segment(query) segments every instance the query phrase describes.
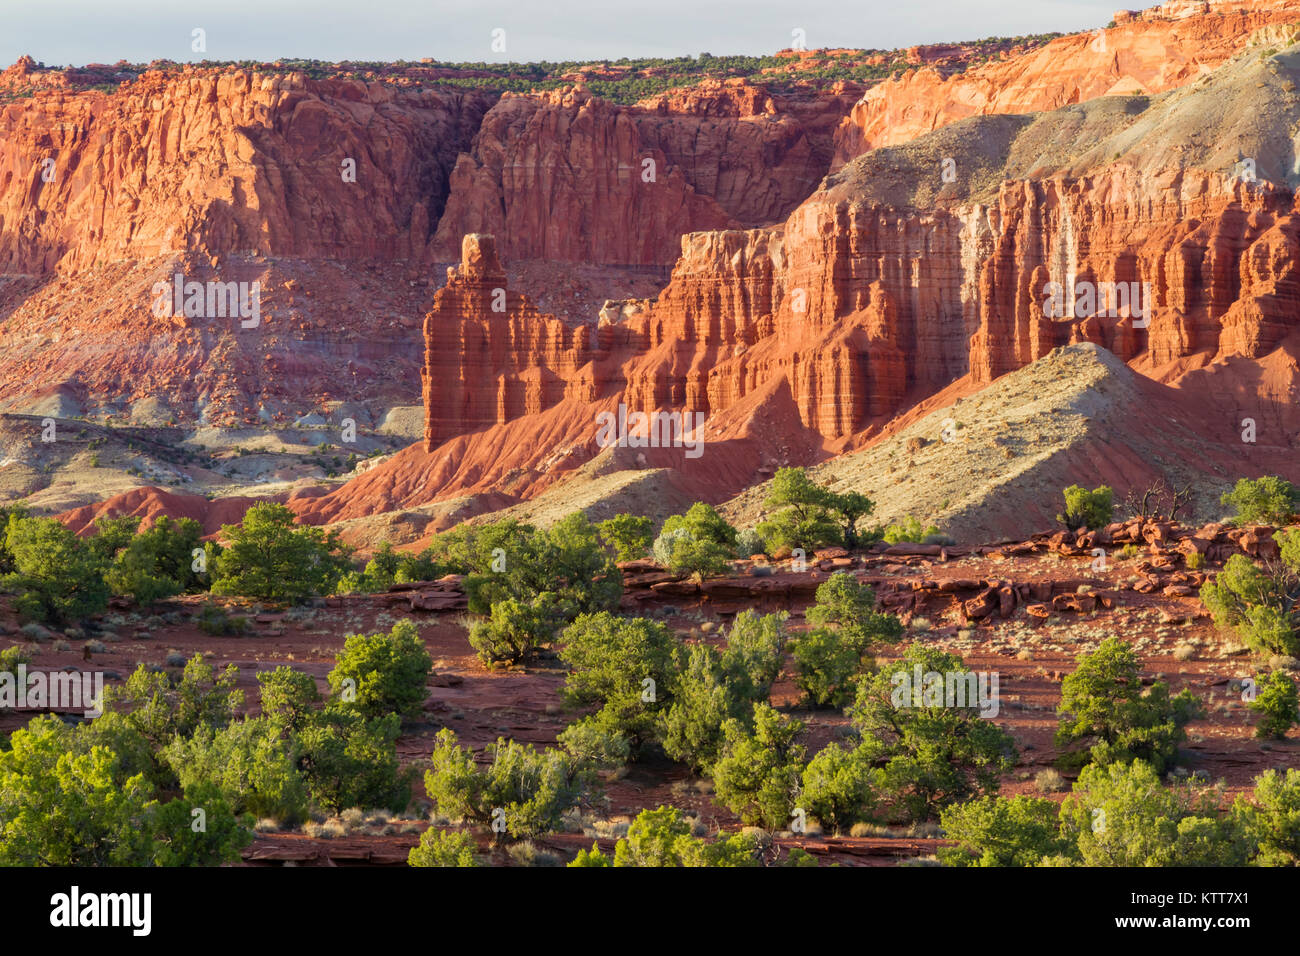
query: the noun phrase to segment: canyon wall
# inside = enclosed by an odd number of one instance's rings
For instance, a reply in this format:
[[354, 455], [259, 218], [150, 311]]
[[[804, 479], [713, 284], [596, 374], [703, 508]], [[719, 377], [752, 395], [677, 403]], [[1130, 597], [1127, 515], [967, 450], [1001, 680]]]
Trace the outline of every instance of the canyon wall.
[[758, 226], [781, 220], [811, 193], [830, 166], [833, 131], [857, 92], [846, 85], [821, 95], [777, 96], [739, 81], [707, 83], [624, 107], [596, 98], [581, 87], [554, 93], [505, 96], [485, 117], [470, 151], [458, 159], [452, 179], [452, 197], [438, 228], [432, 254], [442, 262], [456, 259], [462, 235], [476, 233], [495, 234], [508, 261], [539, 259], [621, 265], [670, 265], [676, 260], [683, 233]]
[[1219, 0], [1215, 2], [1172, 3], [1138, 12], [1119, 11], [1114, 27], [1059, 38], [1038, 49], [949, 76], [934, 68], [923, 68], [897, 76], [867, 89], [836, 132], [833, 169], [877, 147], [903, 143], [968, 116], [1041, 112], [1111, 94], [1156, 94], [1185, 85], [1218, 68], [1253, 39], [1261, 45], [1275, 44], [1292, 35], [1300, 21], [1300, 4], [1292, 0]]
[[143, 259], [177, 253], [404, 259], [420, 257], [442, 211], [455, 158], [465, 148], [495, 96], [481, 92], [408, 92], [352, 80], [309, 80], [300, 74], [268, 75], [246, 70], [188, 70], [180, 74], [148, 73], [113, 94], [45, 92], [0, 108], [0, 273], [43, 273], [56, 267], [80, 271], [120, 259]]

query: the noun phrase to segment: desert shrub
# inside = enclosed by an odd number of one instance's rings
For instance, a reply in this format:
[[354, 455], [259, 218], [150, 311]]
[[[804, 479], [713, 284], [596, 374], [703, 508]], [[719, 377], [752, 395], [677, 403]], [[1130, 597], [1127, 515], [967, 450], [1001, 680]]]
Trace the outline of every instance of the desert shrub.
[[677, 640], [665, 625], [643, 618], [621, 618], [606, 612], [581, 616], [563, 631], [559, 657], [570, 668], [561, 694], [573, 706], [596, 706], [601, 709], [604, 730], [621, 734], [627, 738], [634, 754], [656, 738], [659, 713], [666, 703], [675, 669], [674, 656]]
[[582, 513], [573, 513], [545, 532], [510, 521], [465, 531], [459, 538], [438, 545], [452, 567], [467, 569], [466, 588], [471, 613], [488, 617], [471, 630], [471, 640], [482, 659], [489, 664], [521, 662], [552, 641], [559, 630], [580, 615], [615, 608], [622, 594], [622, 576], [595, 529]]
[[[239, 851], [252, 837], [211, 784], [164, 803], [143, 773], [131, 773], [116, 753], [88, 733], [89, 725], [68, 729], [53, 715], [36, 718], [11, 734], [9, 749], [0, 750], [0, 866], [125, 866], [218, 864], [237, 860]], [[192, 807], [202, 806], [206, 815], [206, 831], [197, 833], [190, 827]]]
[[738, 614], [727, 634], [727, 641], [721, 653], [708, 644], [698, 643], [679, 653], [671, 690], [671, 703], [662, 712], [661, 728], [663, 748], [670, 757], [703, 771], [717, 759], [723, 740], [722, 724], [730, 718], [749, 726], [755, 703], [767, 703], [772, 685], [780, 674], [785, 643], [785, 612], [760, 616], [751, 609]]
[[1082, 742], [1087, 752], [1074, 751], [1074, 763], [1080, 758], [1099, 764], [1128, 763], [1137, 758], [1151, 763], [1159, 773], [1176, 760], [1178, 746], [1186, 737], [1184, 726], [1203, 712], [1200, 704], [1186, 688], [1172, 698], [1165, 683], [1159, 681], [1143, 692], [1135, 653], [1124, 641], [1113, 637], [1103, 641], [1094, 653], [1080, 655], [1075, 671], [1063, 680], [1056, 743], [1061, 748]]
[[[466, 543], [451, 550], [449, 560], [467, 575], [466, 584], [472, 614], [486, 614], [495, 602], [510, 598], [526, 603], [542, 593], [552, 593], [562, 621], [570, 621], [582, 613], [615, 608], [622, 594], [622, 576], [605, 547], [595, 526], [580, 512], [575, 512], [545, 531], [512, 522], [468, 530]], [[463, 551], [467, 556], [462, 562], [458, 555]]]
[[26, 665], [31, 663], [31, 658], [22, 645], [14, 645], [0, 651], [0, 673], [16, 674], [16, 668], [20, 665]]
[[7, 528], [11, 518], [20, 519], [30, 517], [29, 513], [26, 508], [20, 505], [0, 505], [0, 578], [16, 570], [13, 553], [8, 549], [7, 536]]
[[846, 641], [842, 641], [836, 632], [824, 627], [815, 627], [795, 637], [791, 643], [792, 656], [799, 685], [804, 691], [811, 706], [820, 707], [831, 705], [841, 706], [853, 696], [857, 680], [862, 670], [861, 657]]
[[1217, 577], [1201, 586], [1200, 597], [1218, 625], [1235, 631], [1246, 645], [1258, 654], [1300, 654], [1300, 638], [1297, 634], [1296, 600], [1300, 597], [1300, 532], [1284, 531], [1274, 536], [1281, 547], [1281, 562], [1264, 571], [1243, 554], [1232, 554]]
[[260, 698], [262, 714], [279, 727], [290, 731], [300, 729], [314, 712], [321, 699], [315, 680], [310, 674], [281, 665], [272, 671], [258, 672], [257, 677], [260, 687]]
[[696, 502], [684, 514], [671, 516], [664, 523], [661, 533], [668, 533], [681, 529], [687, 530], [696, 539], [710, 541], [732, 552], [737, 544], [737, 531], [712, 506], [702, 502]]
[[482, 661], [488, 665], [507, 664], [527, 660], [551, 642], [557, 628], [564, 620], [553, 593], [544, 592], [525, 602], [512, 598], [505, 598], [492, 604], [488, 618], [471, 621], [468, 640]]
[[1247, 705], [1261, 717], [1256, 727], [1256, 737], [1266, 739], [1283, 739], [1290, 728], [1300, 722], [1300, 701], [1295, 684], [1283, 671], [1275, 670], [1260, 682], [1256, 698]]
[[627, 736], [617, 727], [607, 711], [603, 711], [574, 722], [558, 735], [557, 742], [574, 757], [588, 763], [597, 768], [610, 769], [625, 765], [631, 759], [631, 744]]
[[369, 635], [349, 634], [328, 679], [332, 691], [368, 719], [393, 713], [407, 718], [417, 715], [428, 693], [426, 686], [431, 670], [432, 660], [419, 636], [416, 626], [409, 620], [400, 620], [388, 632]]
[[938, 848], [936, 856], [947, 866], [1016, 867], [1033, 866], [1044, 857], [1061, 856], [1073, 859], [1076, 852], [1074, 845], [1059, 835], [1058, 806], [1053, 800], [1018, 795], [1013, 797], [987, 796], [947, 807], [941, 812], [940, 823], [946, 837], [955, 842], [956, 846]]
[[299, 602], [309, 597], [332, 592], [340, 576], [349, 570], [348, 554], [335, 531], [326, 532], [316, 527], [295, 525], [293, 513], [285, 506], [273, 503], [261, 503], [248, 508], [240, 525], [223, 525], [221, 535], [227, 546], [216, 556], [211, 590], [214, 594], [246, 596], [270, 601]]
[[956, 847], [941, 847], [935, 852], [945, 866], [1034, 866], [1044, 857], [1060, 856], [1072, 859], [1076, 856], [1074, 844], [1061, 838], [1056, 801], [1022, 795], [1013, 797], [987, 796], [946, 807], [939, 817], [946, 838], [957, 843]]
[[288, 826], [298, 823], [306, 813], [308, 797], [307, 787], [297, 768], [297, 757], [292, 744], [284, 739], [278, 726], [263, 718], [246, 718], [219, 729], [201, 725], [190, 738], [176, 738], [163, 751], [163, 757], [171, 767], [186, 793], [205, 782], [215, 784], [235, 813], [273, 819]]
[[866, 496], [856, 492], [838, 493], [812, 482], [803, 468], [787, 467], [778, 470], [771, 483], [764, 507], [774, 513], [758, 525], [757, 531], [764, 541], [766, 552], [772, 553], [783, 548], [801, 548], [808, 551], [822, 546], [841, 544], [848, 548], [858, 547], [865, 539], [858, 527], [860, 520], [872, 512], [874, 505]]
[[685, 667], [676, 679], [672, 701], [663, 713], [661, 725], [663, 749], [669, 757], [701, 771], [712, 765], [718, 757], [723, 741], [722, 725], [730, 718], [749, 718], [752, 714], [752, 703], [740, 708], [737, 697], [730, 692], [721, 664], [720, 655], [712, 646], [701, 643], [690, 647]]
[[728, 719], [723, 726], [723, 742], [720, 755], [712, 770], [718, 800], [748, 825], [762, 825], [769, 829], [778, 829], [788, 824], [801, 780], [805, 748], [795, 743], [795, 738], [803, 728], [802, 722], [785, 717], [766, 704], [753, 704], [751, 727], [736, 719]]
[[[162, 515], [148, 530], [124, 537], [108, 523], [122, 519], [99, 519], [96, 523], [100, 531], [91, 541], [92, 545], [102, 543], [105, 560], [110, 563], [104, 579], [114, 593], [127, 596], [141, 604], [146, 604], [178, 594], [203, 590], [207, 587], [202, 574], [194, 569], [193, 551], [201, 546], [201, 528], [194, 519], [184, 518], [175, 521]], [[139, 520], [133, 518], [120, 529], [134, 528]]]
[[875, 612], [875, 591], [846, 572], [837, 572], [818, 587], [815, 604], [806, 612], [806, 619], [813, 627], [792, 642], [792, 654], [798, 680], [813, 706], [842, 705], [853, 696], [858, 677], [873, 665], [872, 650], [878, 645], [895, 642], [902, 635], [903, 627], [897, 616]]
[[597, 529], [602, 541], [615, 552], [616, 559], [620, 561], [629, 561], [644, 558], [651, 548], [653, 540], [653, 521], [649, 517], [620, 514], [597, 524]]
[[200, 608], [196, 621], [197, 627], [205, 633], [216, 636], [231, 636], [246, 633], [250, 627], [247, 617], [240, 615], [232, 615], [224, 608], [218, 604], [206, 601]]
[[1221, 495], [1221, 504], [1234, 508], [1236, 512], [1234, 521], [1239, 524], [1265, 524], [1280, 526], [1288, 524], [1300, 503], [1300, 490], [1287, 481], [1275, 476], [1265, 476], [1255, 480], [1243, 478], [1238, 480], [1232, 491]]
[[803, 468], [787, 467], [779, 469], [773, 478], [764, 504], [765, 508], [773, 512], [770, 517], [759, 523], [757, 530], [768, 554], [783, 549], [801, 548], [808, 551], [828, 545], [843, 543], [842, 531], [831, 511], [829, 490], [812, 482]]
[[921, 543], [929, 537], [940, 535], [940, 529], [934, 525], [923, 525], [916, 517], [908, 515], [903, 521], [891, 525], [884, 531], [883, 540], [890, 544], [896, 544], [902, 542]]
[[760, 615], [752, 609], [746, 609], [737, 615], [727, 633], [725, 646], [720, 659], [721, 667], [734, 696], [747, 703], [767, 701], [772, 686], [780, 675], [787, 638], [785, 628], [788, 612]]
[[[627, 835], [616, 843], [613, 863], [614, 867], [719, 867], [758, 866], [757, 843], [750, 835], [738, 834], [710, 843], [691, 835], [691, 825], [676, 808], [661, 806], [657, 809], [642, 810], [629, 827]], [[585, 863], [573, 863], [578, 866], [593, 865], [589, 860]]]
[[881, 773], [873, 767], [866, 751], [859, 747], [846, 748], [836, 743], [830, 743], [815, 754], [803, 771], [800, 804], [807, 812], [825, 826], [838, 832], [873, 815]]
[[[980, 714], [978, 701], [966, 700], [966, 706], [947, 706], [942, 694], [935, 696], [927, 675], [939, 675], [939, 682], [946, 684], [945, 675], [970, 675], [959, 657], [913, 643], [900, 661], [860, 681], [855, 699], [848, 712], [862, 739], [866, 756], [881, 769], [881, 802], [893, 816], [917, 821], [934, 817], [943, 807], [973, 796], [996, 792], [1000, 776], [1013, 766], [1016, 752], [1012, 737]], [[923, 675], [922, 686], [910, 686], [916, 673]]]
[[1065, 524], [1069, 530], [1074, 531], [1082, 528], [1097, 529], [1111, 522], [1113, 513], [1113, 491], [1107, 486], [1101, 486], [1091, 491], [1077, 485], [1072, 485], [1064, 490], [1065, 510], [1063, 514], [1058, 514], [1057, 520]]
[[359, 574], [352, 572], [344, 575], [336, 586], [336, 590], [343, 591], [345, 586], [344, 579], [349, 579], [347, 583], [353, 591], [376, 592], [385, 590], [396, 582], [396, 575], [400, 565], [401, 558], [388, 541], [383, 541]]
[[0, 589], [16, 594], [14, 606], [23, 617], [30, 620], [61, 623], [80, 620], [105, 609], [110, 591], [104, 580], [106, 562], [96, 551], [56, 520], [48, 518], [29, 518], [11, 514], [6, 527], [5, 543], [14, 570], [0, 578]]
[[421, 836], [419, 844], [412, 848], [408, 856], [408, 865], [412, 867], [476, 867], [480, 865], [477, 846], [472, 837], [464, 833], [429, 827]]
[[318, 806], [336, 813], [351, 807], [378, 807], [401, 813], [410, 803], [413, 769], [402, 770], [396, 751], [396, 741], [400, 731], [400, 718], [395, 714], [368, 720], [360, 712], [335, 704], [315, 713], [294, 736], [299, 758], [298, 766], [305, 778], [311, 799]]
[[732, 551], [727, 547], [708, 539], [698, 537], [685, 527], [663, 533], [656, 541], [654, 552], [657, 560], [662, 556], [661, 564], [674, 573], [689, 576], [699, 582], [724, 574], [729, 570]]
[[511, 837], [517, 839], [552, 832], [559, 826], [562, 814], [578, 803], [591, 783], [589, 769], [582, 761], [561, 750], [549, 748], [539, 752], [531, 746], [501, 739], [486, 749], [491, 761], [483, 768], [476, 763], [472, 752], [458, 744], [455, 733], [445, 728], [437, 734], [431, 760], [432, 766], [425, 776], [426, 791], [440, 813], [487, 827], [499, 819]]
[[406, 583], [418, 581], [430, 581], [438, 579], [447, 573], [446, 569], [434, 559], [431, 549], [427, 548], [418, 554], [402, 554], [398, 556], [397, 565], [393, 577], [395, 583]]
[[806, 619], [814, 625], [829, 627], [867, 664], [873, 648], [879, 645], [894, 643], [903, 635], [902, 622], [895, 615], [877, 612], [875, 608], [876, 594], [871, 586], [856, 580], [851, 574], [841, 571], [834, 574], [817, 588], [814, 605], [806, 612]]
[[1255, 849], [1251, 836], [1239, 814], [1219, 814], [1215, 793], [1197, 793], [1187, 786], [1162, 787], [1156, 769], [1144, 761], [1086, 766], [1060, 808], [1060, 835], [1077, 847], [1079, 861], [1086, 866], [1244, 866]]
[[612, 867], [612, 862], [609, 857], [600, 851], [598, 843], [593, 842], [591, 850], [580, 849], [574, 859], [567, 866], [571, 868], [591, 868]]
[[671, 516], [665, 522], [652, 547], [653, 556], [660, 565], [680, 574], [690, 575], [699, 581], [725, 572], [736, 552], [738, 532], [711, 506], [697, 501], [685, 514]]
[[1234, 808], [1244, 819], [1252, 835], [1258, 843], [1257, 865], [1300, 867], [1300, 770], [1286, 768], [1285, 773], [1270, 769], [1256, 778], [1253, 794], [1249, 803], [1239, 798]]
[[747, 558], [764, 553], [765, 544], [761, 536], [755, 529], [740, 529], [737, 534], [736, 556], [743, 558]]
[[234, 688], [239, 669], [231, 663], [220, 674], [197, 653], [185, 665], [177, 679], [165, 673], [154, 673], [141, 664], [119, 688], [105, 687], [105, 707], [119, 711], [128, 727], [141, 735], [156, 753], [177, 737], [190, 737], [200, 726], [223, 727], [232, 721], [243, 702], [243, 692]]

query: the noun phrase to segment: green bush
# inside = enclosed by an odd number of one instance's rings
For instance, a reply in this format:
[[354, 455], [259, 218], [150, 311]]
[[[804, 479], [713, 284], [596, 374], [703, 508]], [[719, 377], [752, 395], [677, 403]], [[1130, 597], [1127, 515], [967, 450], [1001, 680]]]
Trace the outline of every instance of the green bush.
[[621, 618], [606, 612], [581, 616], [562, 633], [559, 658], [570, 668], [561, 693], [571, 706], [599, 706], [605, 731], [624, 735], [635, 753], [657, 739], [659, 714], [666, 705], [675, 669], [674, 656], [677, 641], [670, 630], [662, 624], [643, 618]]
[[576, 721], [558, 735], [557, 742], [576, 759], [586, 762], [597, 768], [611, 769], [623, 766], [631, 759], [631, 743], [625, 733], [616, 726], [610, 711], [602, 710], [596, 714]]
[[1162, 788], [1156, 769], [1142, 760], [1084, 767], [1073, 790], [1060, 807], [1060, 831], [1062, 838], [1075, 844], [1081, 864], [1092, 867], [1196, 866], [1242, 866], [1249, 860], [1256, 846], [1240, 814], [1219, 815], [1215, 793], [1198, 794], [1188, 787]]
[[48, 518], [28, 518], [11, 513], [6, 527], [5, 546], [14, 570], [0, 578], [0, 589], [16, 594], [14, 606], [25, 619], [59, 623], [81, 620], [105, 609], [110, 591], [103, 578], [107, 568], [103, 557], [58, 521]]
[[480, 768], [471, 751], [458, 745], [456, 735], [446, 728], [438, 733], [431, 759], [432, 766], [425, 776], [426, 792], [441, 813], [484, 826], [502, 826], [515, 839], [550, 833], [558, 827], [563, 813], [578, 803], [590, 785], [590, 771], [583, 762], [558, 749], [535, 750], [532, 746], [501, 739], [487, 749], [491, 762]]
[[285, 666], [281, 666], [270, 672], [258, 672], [257, 677], [260, 687], [260, 702], [262, 715], [282, 729], [293, 731], [301, 728], [314, 712], [321, 699], [315, 680], [311, 675]]
[[1077, 856], [1076, 847], [1059, 835], [1058, 806], [1053, 800], [1018, 795], [1013, 797], [987, 796], [947, 807], [941, 812], [940, 823], [946, 838], [955, 842], [955, 846], [941, 847], [935, 852], [941, 862], [948, 866], [1017, 867], [1033, 866], [1046, 857], [1065, 857], [1072, 860]]
[[1255, 480], [1243, 478], [1238, 480], [1233, 490], [1221, 495], [1221, 504], [1234, 508], [1236, 512], [1234, 521], [1239, 524], [1265, 524], [1279, 526], [1287, 525], [1300, 504], [1300, 490], [1287, 481], [1275, 476], [1265, 476]]
[[468, 640], [482, 661], [490, 666], [516, 663], [527, 660], [551, 643], [556, 629], [563, 622], [563, 616], [553, 593], [543, 592], [527, 602], [507, 597], [492, 604], [488, 618], [471, 621]]
[[1300, 637], [1297, 632], [1295, 601], [1300, 594], [1300, 531], [1280, 531], [1274, 536], [1281, 549], [1281, 561], [1266, 572], [1242, 554], [1231, 555], [1220, 573], [1201, 587], [1200, 598], [1212, 615], [1217, 625], [1235, 631], [1249, 648], [1258, 654], [1300, 654]]
[[840, 639], [856, 653], [865, 665], [870, 662], [870, 655], [877, 646], [895, 643], [902, 637], [904, 630], [902, 623], [895, 615], [877, 612], [875, 608], [876, 596], [873, 587], [859, 581], [847, 572], [840, 571], [835, 573], [818, 587], [814, 604], [806, 613], [806, 618], [812, 625], [832, 628]]
[[859, 547], [866, 540], [858, 528], [859, 521], [874, 509], [874, 505], [866, 496], [856, 492], [836, 493], [811, 481], [804, 468], [786, 467], [778, 470], [771, 483], [764, 506], [775, 513], [756, 527], [769, 554], [784, 549], [801, 548], [808, 551], [828, 545], [842, 545], [848, 548]]
[[400, 718], [395, 714], [369, 720], [355, 710], [337, 705], [330, 705], [310, 717], [295, 736], [299, 758], [299, 768], [305, 778], [312, 801], [317, 805], [333, 812], [355, 807], [388, 809], [394, 812], [404, 811], [410, 802], [414, 768], [402, 769], [396, 751], [396, 743], [400, 730]]
[[882, 774], [872, 766], [868, 753], [861, 748], [845, 748], [836, 743], [830, 743], [814, 755], [802, 773], [802, 791], [799, 800], [803, 808], [824, 826], [838, 832], [855, 823], [873, 816]]
[[465, 585], [471, 613], [485, 617], [471, 628], [470, 641], [486, 664], [523, 662], [550, 643], [558, 631], [581, 614], [614, 609], [622, 596], [622, 577], [595, 528], [581, 513], [573, 513], [545, 532], [511, 521], [448, 533], [436, 539], [432, 550], [453, 569], [466, 574]]
[[940, 529], [934, 525], [924, 525], [913, 516], [907, 516], [903, 521], [889, 526], [883, 534], [883, 539], [886, 543], [895, 544], [902, 542], [921, 543], [931, 536], [940, 535]]
[[792, 654], [797, 680], [812, 707], [841, 706], [853, 696], [858, 678], [862, 672], [863, 664], [859, 654], [834, 631], [823, 627], [815, 627], [793, 639], [791, 643]]
[[255, 818], [272, 818], [286, 825], [295, 825], [303, 819], [307, 811], [308, 792], [305, 782], [297, 769], [297, 756], [292, 745], [284, 739], [278, 726], [264, 718], [246, 718], [219, 729], [206, 725], [200, 726], [190, 738], [175, 738], [162, 752], [186, 793], [205, 783], [215, 784], [236, 814], [252, 814]]
[[895, 642], [903, 633], [903, 626], [896, 616], [875, 612], [875, 592], [870, 586], [859, 582], [848, 572], [837, 572], [818, 587], [815, 604], [806, 612], [806, 619], [813, 627], [792, 642], [792, 654], [799, 683], [813, 706], [842, 705], [853, 696], [858, 677], [873, 666], [872, 652], [876, 646]]
[[1136, 655], [1124, 641], [1114, 637], [1104, 640], [1094, 653], [1079, 656], [1076, 670], [1063, 680], [1056, 745], [1063, 748], [1082, 742], [1088, 749], [1085, 755], [1077, 751], [1071, 756], [1103, 765], [1141, 759], [1152, 764], [1159, 773], [1175, 761], [1179, 744], [1186, 738], [1185, 725], [1203, 713], [1201, 705], [1187, 689], [1170, 698], [1167, 685], [1158, 681], [1143, 693]]
[[736, 719], [728, 719], [723, 726], [724, 739], [719, 757], [712, 770], [718, 800], [749, 825], [761, 825], [769, 829], [781, 829], [789, 824], [804, 765], [804, 748], [795, 743], [795, 738], [803, 728], [802, 722], [782, 716], [766, 703], [753, 704], [752, 726]]
[[919, 820], [933, 818], [943, 807], [977, 795], [996, 793], [1001, 775], [1014, 767], [1016, 749], [1012, 737], [980, 714], [979, 702], [967, 700], [965, 706], [947, 706], [945, 701], [930, 701], [928, 688], [913, 686], [909, 696], [907, 688], [919, 666], [920, 674], [969, 674], [960, 658], [920, 644], [912, 644], [901, 660], [860, 681], [855, 700], [848, 712], [862, 738], [866, 758], [883, 770], [880, 786], [882, 805], [896, 818]]
[[[194, 550], [201, 547], [201, 528], [196, 521], [185, 517], [175, 522], [164, 514], [147, 531], [123, 537], [110, 524], [124, 519], [99, 519], [96, 523], [101, 532], [90, 542], [99, 545], [109, 566], [104, 578], [113, 593], [130, 597], [139, 604], [147, 604], [182, 593], [204, 590], [207, 586], [205, 575], [195, 570]], [[133, 529], [139, 520], [132, 518], [120, 530]]]
[[105, 707], [119, 711], [126, 724], [145, 739], [154, 752], [160, 751], [177, 736], [190, 737], [200, 726], [223, 727], [232, 721], [243, 703], [243, 692], [235, 688], [239, 668], [230, 663], [220, 674], [197, 653], [186, 664], [178, 680], [165, 673], [152, 672], [141, 663], [120, 688], [105, 687]]
[[[240, 849], [251, 841], [251, 834], [210, 784], [165, 803], [143, 773], [130, 773], [129, 764], [90, 731], [91, 724], [69, 729], [53, 715], [39, 717], [11, 734], [8, 750], [0, 750], [0, 866], [103, 866], [212, 865], [237, 861]], [[206, 830], [197, 834], [190, 828], [195, 805], [204, 809]]]
[[653, 541], [653, 522], [649, 517], [621, 514], [601, 522], [596, 526], [603, 542], [614, 550], [617, 561], [629, 561], [644, 558], [649, 551]]
[[1300, 722], [1300, 701], [1295, 684], [1284, 672], [1275, 670], [1260, 682], [1258, 695], [1249, 704], [1250, 709], [1261, 715], [1256, 731], [1256, 737], [1267, 739], [1283, 739], [1290, 728]]
[[1259, 847], [1255, 862], [1264, 866], [1300, 866], [1300, 770], [1288, 769], [1283, 773], [1271, 769], [1256, 778], [1252, 800], [1248, 803], [1239, 798], [1233, 809], [1242, 816]]
[[476, 842], [467, 834], [430, 827], [422, 835], [419, 844], [411, 849], [408, 856], [408, 865], [412, 867], [476, 867], [480, 865]]
[[629, 827], [628, 834], [616, 843], [613, 863], [614, 867], [737, 867], [758, 866], [757, 842], [749, 835], [739, 834], [710, 843], [691, 835], [691, 826], [678, 809], [661, 806], [656, 810], [646, 809], [641, 811]]
[[711, 540], [697, 537], [688, 528], [679, 528], [663, 533], [654, 543], [654, 553], [657, 561], [673, 573], [689, 576], [698, 582], [724, 574], [729, 570], [733, 553], [728, 547]]
[[729, 719], [752, 717], [752, 704], [746, 703], [742, 706], [738, 696], [731, 693], [721, 665], [720, 655], [711, 645], [700, 643], [690, 647], [685, 667], [676, 679], [672, 701], [664, 711], [661, 723], [662, 741], [665, 753], [672, 759], [686, 764], [696, 771], [704, 771], [717, 760], [723, 741], [722, 725]]
[[368, 719], [394, 713], [407, 718], [416, 716], [428, 694], [426, 685], [431, 672], [432, 661], [412, 621], [405, 619], [396, 623], [388, 634], [378, 633], [370, 635], [349, 634], [328, 679], [332, 691]]
[[1069, 530], [1074, 531], [1084, 528], [1097, 529], [1111, 522], [1113, 513], [1113, 493], [1110, 487], [1104, 485], [1089, 491], [1078, 485], [1072, 485], [1064, 490], [1065, 510], [1063, 514], [1058, 514], [1057, 520], [1065, 524]]
[[213, 594], [245, 596], [269, 601], [300, 602], [312, 596], [331, 593], [341, 575], [349, 570], [348, 554], [335, 531], [326, 532], [312, 526], [295, 526], [293, 513], [282, 504], [260, 503], [249, 508], [240, 525], [223, 525], [221, 536], [228, 544], [216, 558], [211, 590]]
[[686, 513], [669, 517], [664, 523], [660, 533], [668, 533], [683, 529], [687, 531], [698, 540], [712, 542], [732, 552], [737, 544], [737, 531], [711, 506], [702, 502], [696, 502]]

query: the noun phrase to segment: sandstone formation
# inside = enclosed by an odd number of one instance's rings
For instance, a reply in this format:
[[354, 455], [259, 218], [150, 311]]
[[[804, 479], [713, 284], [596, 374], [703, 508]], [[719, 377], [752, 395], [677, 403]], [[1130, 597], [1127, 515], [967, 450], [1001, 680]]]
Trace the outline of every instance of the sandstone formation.
[[853, 89], [816, 96], [775, 96], [762, 89], [738, 81], [705, 84], [624, 107], [596, 98], [581, 87], [549, 94], [507, 95], [486, 115], [471, 150], [457, 160], [447, 212], [440, 222], [432, 253], [443, 262], [456, 259], [463, 235], [480, 232], [497, 235], [507, 259], [634, 265], [670, 265], [676, 258], [682, 233], [760, 225], [781, 220], [810, 193], [830, 166], [831, 134], [853, 99]]
[[1061, 37], [1041, 48], [950, 76], [933, 67], [923, 67], [869, 88], [854, 106], [836, 134], [834, 168], [874, 148], [902, 143], [968, 116], [1040, 112], [1106, 95], [1160, 93], [1186, 84], [1218, 68], [1253, 38], [1266, 46], [1292, 34], [1300, 19], [1300, 4], [1287, 0], [1261, 3], [1257, 0], [1216, 0], [1212, 2], [1170, 3], [1137, 13], [1119, 11], [1112, 27]]

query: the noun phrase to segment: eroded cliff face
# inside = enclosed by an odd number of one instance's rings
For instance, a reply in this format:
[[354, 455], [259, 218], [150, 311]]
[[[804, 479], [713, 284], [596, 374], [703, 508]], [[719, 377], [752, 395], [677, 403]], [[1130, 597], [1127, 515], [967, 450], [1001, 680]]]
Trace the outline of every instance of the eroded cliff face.
[[482, 92], [409, 92], [351, 80], [309, 80], [300, 74], [268, 75], [246, 70], [193, 70], [179, 74], [149, 73], [113, 94], [47, 92], [0, 109], [0, 270], [13, 273], [83, 270], [118, 259], [142, 259], [189, 252], [209, 256], [254, 253], [269, 256], [409, 259], [421, 256], [444, 205], [452, 166], [494, 98]]
[[452, 197], [438, 228], [433, 253], [440, 261], [454, 261], [464, 234], [493, 233], [510, 261], [538, 259], [637, 266], [670, 265], [678, 258], [680, 236], [689, 232], [759, 226], [780, 221], [810, 194], [830, 166], [832, 129], [847, 110], [856, 92], [846, 87], [817, 96], [777, 97], [743, 82], [708, 83], [625, 107], [597, 99], [581, 88], [548, 94], [506, 95], [485, 117], [471, 151], [458, 159], [452, 181]]
[[[1186, 173], [1166, 189], [1122, 166], [1103, 174], [1075, 181], [1058, 179], [1004, 184], [996, 210], [997, 238], [979, 277], [980, 328], [971, 341], [971, 370], [977, 382], [986, 382], [1038, 359], [1057, 346], [1092, 340], [1129, 362], [1140, 356], [1155, 370], [1193, 355], [1222, 359], [1229, 356], [1261, 357], [1278, 347], [1295, 325], [1300, 302], [1300, 278], [1297, 274], [1298, 228], [1292, 193], [1268, 184], [1225, 180], [1221, 175]], [[1130, 290], [1127, 308], [1121, 295], [1108, 290], [1123, 282]], [[1132, 295], [1134, 290], [1145, 294], [1140, 307]], [[1052, 302], [1055, 286], [1063, 290], [1059, 300]]]
[[1036, 50], [949, 76], [934, 68], [920, 68], [871, 87], [854, 106], [836, 133], [833, 169], [874, 148], [902, 143], [964, 118], [977, 115], [1042, 112], [1109, 94], [1156, 94], [1185, 85], [1221, 66], [1253, 38], [1266, 46], [1292, 34], [1300, 19], [1300, 4], [1290, 0], [1218, 0], [1214, 2], [1172, 3], [1137, 13], [1119, 12], [1114, 27], [1062, 37]]

